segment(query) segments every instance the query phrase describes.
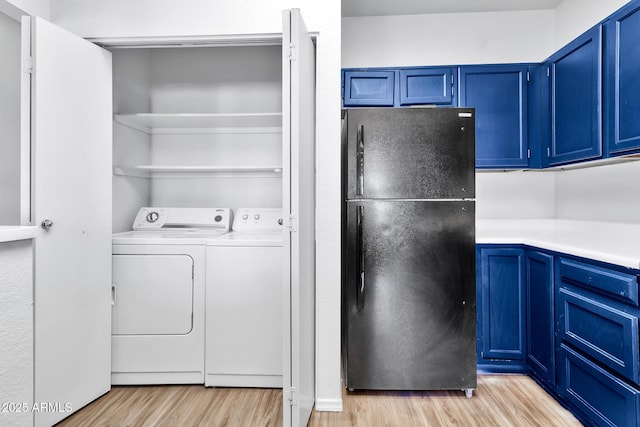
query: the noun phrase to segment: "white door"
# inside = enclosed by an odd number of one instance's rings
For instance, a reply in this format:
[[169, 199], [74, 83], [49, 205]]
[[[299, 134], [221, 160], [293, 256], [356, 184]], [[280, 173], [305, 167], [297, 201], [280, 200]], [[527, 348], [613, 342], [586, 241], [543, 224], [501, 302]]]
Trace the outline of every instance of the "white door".
[[110, 390], [111, 244], [112, 92], [111, 53], [39, 18], [24, 18], [23, 25], [31, 25], [31, 54], [33, 65], [31, 80], [31, 96], [32, 222], [39, 226], [44, 221], [52, 221], [49, 230], [41, 228], [34, 245], [35, 404], [44, 406], [34, 412], [35, 426], [51, 425]]
[[284, 160], [283, 177], [284, 189], [283, 202], [284, 214], [290, 216], [290, 231], [285, 234], [285, 262], [284, 311], [285, 315], [283, 401], [284, 426], [306, 426], [315, 401], [315, 47], [297, 8], [283, 12], [283, 156]]

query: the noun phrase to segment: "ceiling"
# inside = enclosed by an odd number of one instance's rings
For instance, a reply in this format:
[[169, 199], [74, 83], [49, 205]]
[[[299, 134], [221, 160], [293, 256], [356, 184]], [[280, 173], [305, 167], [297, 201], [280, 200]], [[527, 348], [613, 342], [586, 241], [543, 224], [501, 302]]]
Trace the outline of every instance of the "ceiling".
[[564, 0], [444, 0], [342, 0], [342, 17], [366, 16], [401, 15], [443, 13], [481, 12], [496, 11], [534, 10], [547, 9], [553, 9]]

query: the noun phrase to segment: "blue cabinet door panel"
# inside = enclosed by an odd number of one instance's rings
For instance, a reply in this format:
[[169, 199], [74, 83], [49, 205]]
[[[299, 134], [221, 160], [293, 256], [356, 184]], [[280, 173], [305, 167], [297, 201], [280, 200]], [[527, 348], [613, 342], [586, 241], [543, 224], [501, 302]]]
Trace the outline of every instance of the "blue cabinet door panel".
[[555, 385], [555, 363], [554, 352], [555, 348], [554, 295], [554, 281], [553, 256], [540, 252], [528, 251], [526, 260], [527, 288], [527, 335], [528, 341], [527, 360], [536, 375], [550, 384]]
[[559, 302], [558, 306], [559, 316], [559, 337], [618, 373], [637, 383], [639, 382], [638, 371], [639, 351], [638, 342], [638, 317], [602, 303], [588, 296], [584, 295], [579, 290], [573, 291], [563, 287], [559, 291]]
[[506, 167], [511, 168], [528, 166], [527, 103], [527, 65], [506, 65], [496, 66], [489, 65], [485, 66], [470, 66], [460, 67], [460, 106], [476, 108], [476, 167]]
[[519, 248], [487, 248], [481, 250], [481, 262], [482, 288], [480, 292], [482, 304], [482, 358], [489, 359], [523, 360], [526, 358], [525, 313], [524, 250]]
[[597, 425], [608, 426], [637, 426], [640, 419], [640, 390], [625, 383], [564, 344], [561, 344], [558, 355], [558, 382], [560, 394], [579, 409]]
[[602, 68], [601, 27], [599, 26], [584, 34], [550, 58], [552, 86], [552, 131], [550, 164], [554, 165], [573, 161], [597, 158], [602, 156], [601, 119], [601, 72]]
[[605, 25], [606, 54], [605, 58], [605, 136], [609, 154], [615, 154], [640, 148], [640, 5], [635, 2], [616, 13]]
[[394, 81], [395, 71], [345, 71], [344, 76], [344, 106], [394, 106]]
[[455, 77], [454, 69], [445, 67], [431, 68], [407, 69], [400, 70], [399, 76], [400, 82], [400, 105], [428, 104], [441, 105], [453, 105]]

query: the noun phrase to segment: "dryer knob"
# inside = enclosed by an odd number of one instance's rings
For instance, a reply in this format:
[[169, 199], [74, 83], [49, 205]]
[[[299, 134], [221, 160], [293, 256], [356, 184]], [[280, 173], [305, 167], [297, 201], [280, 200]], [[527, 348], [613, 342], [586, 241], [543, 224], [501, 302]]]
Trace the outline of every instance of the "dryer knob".
[[243, 220], [247, 220], [249, 216], [247, 215], [249, 214], [243, 214], [242, 217]]
[[253, 218], [255, 219], [253, 220], [258, 220], [260, 219], [260, 215], [259, 214], [255, 214]]
[[159, 218], [159, 213], [155, 211], [150, 211], [146, 216], [146, 218], [147, 222], [152, 223], [156, 222]]

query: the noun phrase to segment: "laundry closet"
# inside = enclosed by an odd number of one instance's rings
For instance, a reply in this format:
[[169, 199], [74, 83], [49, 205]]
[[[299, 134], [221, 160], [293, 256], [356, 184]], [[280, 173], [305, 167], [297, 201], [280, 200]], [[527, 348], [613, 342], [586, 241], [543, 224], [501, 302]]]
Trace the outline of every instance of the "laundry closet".
[[[305, 424], [314, 403], [315, 205], [315, 47], [297, 9], [283, 11], [283, 34], [187, 38], [84, 40], [40, 18], [22, 18], [23, 96], [28, 118], [21, 141], [28, 148], [31, 165], [31, 204], [20, 214], [40, 227], [34, 245], [34, 290], [35, 402], [69, 402], [74, 412], [109, 390], [111, 384], [179, 383], [282, 387], [285, 425]], [[241, 208], [254, 208], [260, 211], [238, 215], [249, 228], [259, 219], [273, 218], [278, 227], [278, 256], [269, 255], [270, 265], [278, 264], [279, 286], [261, 294], [245, 287], [233, 304], [254, 304], [207, 316], [204, 300], [210, 271], [220, 268], [222, 281], [253, 270], [254, 256], [214, 261], [206, 253], [227, 254], [242, 242], [258, 242], [232, 232], [237, 237], [219, 245], [207, 237], [190, 235], [178, 244], [158, 244], [137, 242], [129, 255], [145, 257], [150, 245], [181, 258], [175, 268], [184, 270], [188, 292], [166, 293], [146, 276], [137, 281], [146, 285], [130, 293], [117, 283], [115, 234], [128, 232], [140, 211], [147, 222], [164, 221], [162, 207], [180, 213], [168, 224], [179, 230], [183, 224], [202, 223], [181, 215], [194, 209], [216, 210], [203, 221], [218, 226]], [[243, 381], [227, 384], [230, 362], [259, 354], [272, 337], [281, 343], [267, 382], [251, 384], [257, 372], [240, 372]], [[144, 336], [161, 344], [145, 348], [140, 340], [132, 343], [125, 358], [134, 367], [129, 378], [113, 380], [112, 369], [119, 356], [111, 331], [132, 339]], [[218, 329], [211, 344], [242, 323], [245, 350], [222, 344], [208, 348], [209, 354], [225, 356], [205, 363], [205, 317]], [[192, 377], [171, 377], [172, 350], [195, 355], [182, 370]], [[39, 413], [34, 416], [34, 425], [52, 425], [69, 413]], [[156, 338], [186, 336], [196, 331], [189, 346], [171, 345]], [[171, 309], [164, 317], [155, 306], [186, 307], [184, 313]], [[204, 381], [206, 363], [223, 366], [215, 372]], [[152, 378], [158, 365], [167, 372], [165, 378]], [[267, 319], [260, 309], [277, 305]], [[134, 267], [145, 276], [150, 271], [142, 263]], [[205, 303], [215, 307], [226, 294]], [[142, 328], [127, 330], [130, 319]], [[155, 272], [158, 283], [169, 276]], [[258, 279], [244, 276], [245, 286]], [[125, 305], [123, 319], [117, 312]]]
[[[283, 353], [283, 240], [282, 46], [274, 41], [265, 45], [247, 46], [165, 47], [112, 49], [114, 92], [114, 221], [124, 221], [113, 229], [140, 227], [141, 231], [113, 234], [112, 384], [204, 384], [208, 386], [282, 387]], [[228, 237], [247, 236], [241, 233], [243, 224], [273, 232], [266, 240], [264, 232], [251, 237], [251, 241]], [[228, 232], [223, 236], [211, 233]]]

